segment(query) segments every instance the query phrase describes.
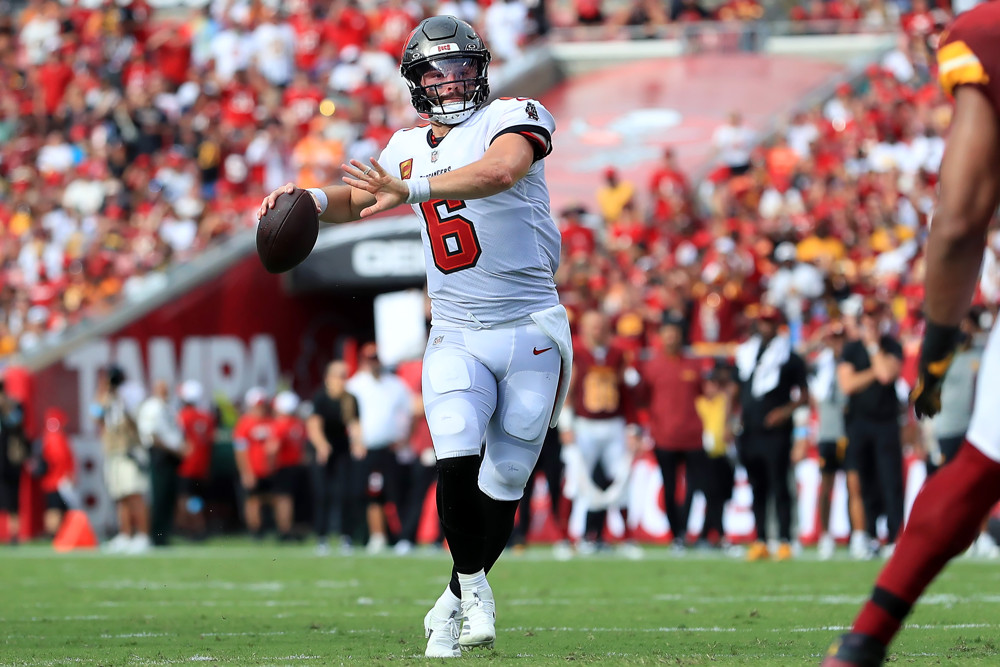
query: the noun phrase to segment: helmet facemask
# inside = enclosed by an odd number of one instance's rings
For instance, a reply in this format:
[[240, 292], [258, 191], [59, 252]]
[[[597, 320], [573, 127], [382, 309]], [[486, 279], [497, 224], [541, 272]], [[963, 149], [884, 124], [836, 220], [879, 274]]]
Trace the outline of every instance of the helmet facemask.
[[487, 76], [488, 58], [481, 53], [460, 52], [421, 60], [404, 68], [403, 75], [411, 91], [412, 103], [419, 114], [427, 119], [447, 125], [458, 124], [467, 119], [487, 101], [489, 93], [489, 88]]

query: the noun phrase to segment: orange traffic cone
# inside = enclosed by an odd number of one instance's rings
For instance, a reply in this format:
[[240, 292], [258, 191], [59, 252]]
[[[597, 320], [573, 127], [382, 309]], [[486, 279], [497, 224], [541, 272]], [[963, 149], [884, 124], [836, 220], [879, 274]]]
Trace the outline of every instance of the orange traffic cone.
[[80, 510], [68, 510], [53, 541], [53, 546], [56, 551], [61, 552], [70, 551], [74, 549], [89, 549], [98, 547], [98, 541], [86, 514]]

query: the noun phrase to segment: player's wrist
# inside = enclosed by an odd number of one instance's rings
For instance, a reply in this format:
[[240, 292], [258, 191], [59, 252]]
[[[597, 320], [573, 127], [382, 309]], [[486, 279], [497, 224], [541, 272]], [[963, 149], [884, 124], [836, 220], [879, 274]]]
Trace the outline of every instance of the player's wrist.
[[941, 368], [943, 362], [947, 362], [960, 343], [962, 334], [958, 326], [938, 324], [927, 320], [921, 353], [920, 366], [922, 370], [936, 376], [942, 376], [947, 367], [947, 363]]
[[431, 197], [431, 192], [429, 178], [423, 176], [422, 178], [408, 179], [405, 182], [408, 189], [408, 196], [406, 200], [406, 204], [416, 204], [428, 201]]
[[327, 210], [329, 203], [328, 196], [322, 188], [308, 188], [306, 191], [313, 195], [319, 207], [319, 215], [322, 215]]

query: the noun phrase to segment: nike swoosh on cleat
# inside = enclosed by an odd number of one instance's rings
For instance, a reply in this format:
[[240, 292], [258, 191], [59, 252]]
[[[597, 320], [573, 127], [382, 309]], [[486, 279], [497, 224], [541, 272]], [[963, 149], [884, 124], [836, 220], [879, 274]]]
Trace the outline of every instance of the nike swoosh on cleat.
[[533, 348], [533, 353], [534, 355], [538, 355], [543, 353], [552, 349], [552, 347], [548, 347], [541, 350], [537, 349], [538, 348]]

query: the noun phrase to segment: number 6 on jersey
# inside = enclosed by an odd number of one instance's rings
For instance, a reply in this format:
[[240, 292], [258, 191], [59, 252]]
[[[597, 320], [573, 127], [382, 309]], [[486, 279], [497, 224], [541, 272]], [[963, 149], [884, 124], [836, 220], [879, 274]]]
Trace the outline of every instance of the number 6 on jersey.
[[465, 202], [458, 200], [430, 200], [419, 205], [427, 226], [427, 231], [433, 258], [436, 267], [444, 274], [448, 274], [475, 266], [483, 252], [472, 221], [460, 215], [449, 215], [466, 208]]

